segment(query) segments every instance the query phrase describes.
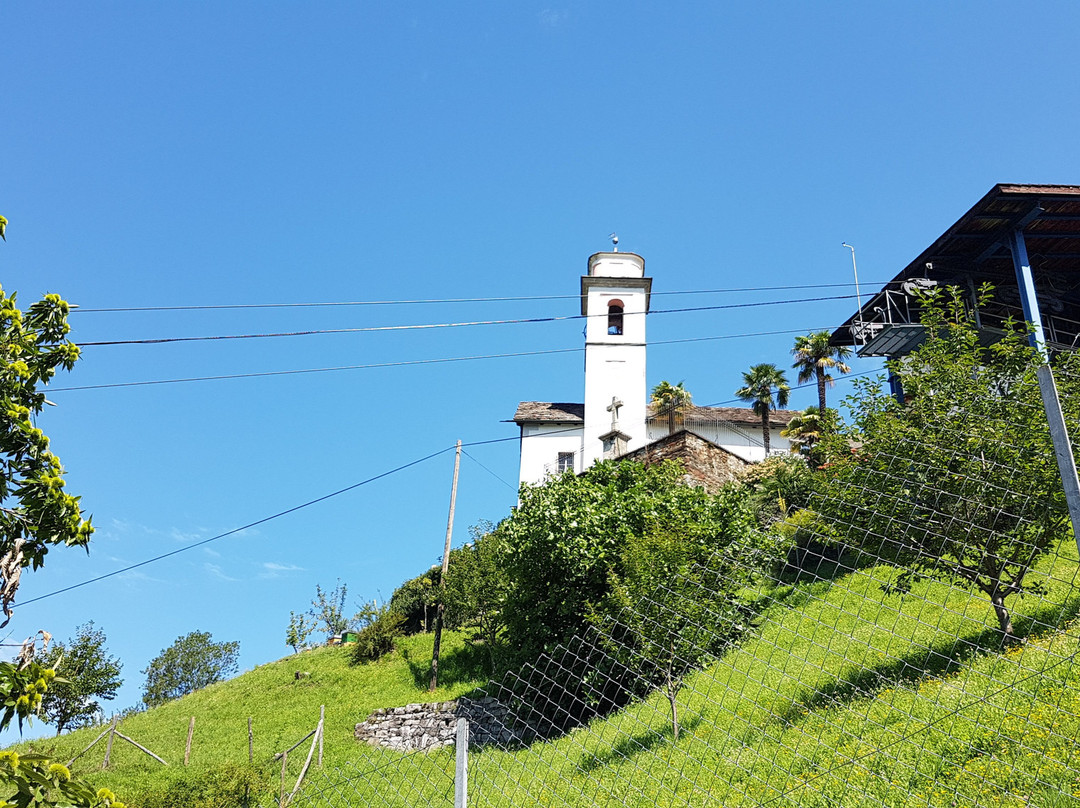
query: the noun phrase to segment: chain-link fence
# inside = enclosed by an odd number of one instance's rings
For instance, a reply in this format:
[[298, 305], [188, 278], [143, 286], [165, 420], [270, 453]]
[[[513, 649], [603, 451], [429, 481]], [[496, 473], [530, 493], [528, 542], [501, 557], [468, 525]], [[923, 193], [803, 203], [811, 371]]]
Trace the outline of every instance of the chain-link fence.
[[[880, 394], [856, 414], [867, 443], [851, 445], [851, 457], [819, 474], [824, 483], [798, 508], [776, 491], [778, 516], [750, 551], [742, 545], [736, 558], [720, 547], [711, 559], [679, 567], [674, 575], [643, 575], [616, 608], [540, 659], [516, 669], [457, 707], [471, 721], [468, 804], [479, 806], [1042, 806], [1080, 806], [1079, 559], [1038, 392], [1001, 390], [976, 400], [951, 399], [899, 420]], [[363, 767], [317, 775], [293, 804], [307, 806], [454, 804], [454, 749], [407, 753], [382, 750]], [[1058, 374], [1071, 435], [1080, 435], [1080, 380], [1066, 368]]]

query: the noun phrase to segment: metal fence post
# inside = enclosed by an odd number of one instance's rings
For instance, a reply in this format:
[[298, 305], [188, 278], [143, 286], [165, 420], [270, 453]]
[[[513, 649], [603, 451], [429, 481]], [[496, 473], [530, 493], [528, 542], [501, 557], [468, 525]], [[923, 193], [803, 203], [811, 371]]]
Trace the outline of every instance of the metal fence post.
[[455, 808], [467, 808], [468, 795], [468, 754], [469, 732], [468, 721], [464, 718], [459, 718], [456, 727], [456, 758], [455, 781], [455, 799], [454, 804]]

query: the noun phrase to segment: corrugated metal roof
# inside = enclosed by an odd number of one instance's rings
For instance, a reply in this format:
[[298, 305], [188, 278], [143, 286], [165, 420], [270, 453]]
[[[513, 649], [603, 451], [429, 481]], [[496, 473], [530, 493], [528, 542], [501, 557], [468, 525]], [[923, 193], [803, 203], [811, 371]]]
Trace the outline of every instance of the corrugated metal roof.
[[1050, 345], [1076, 347], [1080, 338], [1080, 186], [1066, 185], [998, 184], [880, 290], [864, 298], [862, 307], [831, 335], [833, 345], [859, 345], [891, 326], [918, 322], [918, 300], [904, 289], [904, 282], [923, 277], [940, 285], [955, 285], [970, 289], [989, 282], [997, 291], [985, 314], [989, 327], [996, 328], [1010, 315], [1022, 320], [1014, 267], [1006, 239], [1018, 227], [1022, 228], [1045, 321], [1044, 325]]

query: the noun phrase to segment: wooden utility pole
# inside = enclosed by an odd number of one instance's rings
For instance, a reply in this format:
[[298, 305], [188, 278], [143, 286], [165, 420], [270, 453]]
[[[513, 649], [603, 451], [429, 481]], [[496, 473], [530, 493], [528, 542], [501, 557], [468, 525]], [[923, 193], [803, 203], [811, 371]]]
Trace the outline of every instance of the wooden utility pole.
[[429, 691], [435, 691], [438, 681], [438, 666], [443, 623], [445, 586], [452, 538], [462, 443], [459, 438], [456, 445], [456, 450], [449, 513], [441, 571], [439, 601], [436, 614], [431, 677]]

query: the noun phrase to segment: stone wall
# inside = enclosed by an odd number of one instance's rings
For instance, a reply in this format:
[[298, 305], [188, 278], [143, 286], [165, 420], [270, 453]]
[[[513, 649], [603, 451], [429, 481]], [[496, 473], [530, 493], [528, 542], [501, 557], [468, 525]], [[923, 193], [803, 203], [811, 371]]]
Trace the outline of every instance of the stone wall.
[[686, 472], [682, 477], [688, 485], [704, 488], [710, 493], [716, 493], [724, 484], [737, 478], [742, 470], [748, 467], [749, 463], [719, 446], [687, 430], [683, 429], [624, 455], [620, 459], [632, 460], [649, 465], [672, 459], [682, 460]]
[[371, 745], [403, 751], [425, 751], [455, 744], [456, 724], [459, 718], [467, 719], [470, 726], [470, 743], [474, 745], [496, 745], [507, 747], [527, 744], [537, 737], [535, 729], [514, 716], [508, 707], [494, 697], [484, 696], [476, 699], [464, 698], [454, 701], [407, 705], [400, 707], [375, 710], [365, 721], [355, 725], [354, 737]]

